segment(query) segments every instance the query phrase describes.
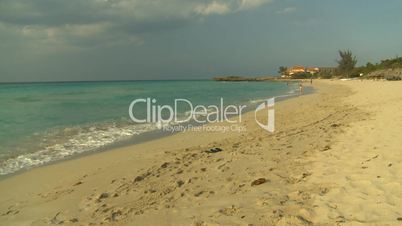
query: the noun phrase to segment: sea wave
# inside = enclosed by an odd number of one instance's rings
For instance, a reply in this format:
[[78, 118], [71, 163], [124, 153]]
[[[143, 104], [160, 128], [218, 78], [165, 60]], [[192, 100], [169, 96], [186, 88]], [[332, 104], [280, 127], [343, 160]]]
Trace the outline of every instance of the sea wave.
[[252, 104], [256, 104], [261, 103], [267, 100], [265, 99], [256, 99], [248, 101]]
[[[43, 84], [3, 85], [0, 92], [5, 95], [0, 95], [4, 111], [0, 111], [0, 124], [2, 131], [0, 138], [0, 175], [10, 174], [23, 169], [27, 169], [64, 159], [80, 153], [95, 151], [120, 141], [134, 137], [145, 132], [162, 128], [165, 123], [147, 124], [134, 124], [128, 120], [120, 120], [119, 117], [127, 117], [127, 107], [133, 99], [151, 96], [167, 103], [171, 100], [178, 97], [184, 97], [195, 102], [204, 103], [217, 103], [222, 96], [227, 104], [245, 104], [249, 106], [253, 106], [265, 100], [261, 98], [282, 94], [289, 92], [297, 92], [297, 84], [268, 83], [251, 83], [246, 86], [242, 83], [232, 83], [224, 85], [216, 82], [180, 81], [176, 84], [171, 82], [149, 81], [150, 82], [99, 83], [81, 83]], [[191, 111], [177, 113], [178, 118], [188, 119], [190, 115], [192, 119], [205, 118], [207, 114], [195, 114]], [[114, 120], [116, 122], [100, 122], [101, 120]], [[214, 112], [208, 108], [208, 114]], [[81, 108], [72, 112], [77, 106]], [[94, 124], [86, 124], [91, 122], [98, 122]]]
[[136, 124], [128, 123], [124, 125], [117, 123], [106, 123], [102, 124], [80, 127], [70, 127], [48, 132], [42, 136], [41, 149], [28, 153], [23, 154], [4, 160], [0, 163], [0, 175], [4, 175], [16, 172], [23, 169], [28, 169], [37, 166], [43, 165], [54, 161], [61, 160], [67, 157], [86, 152], [93, 151], [110, 144], [127, 139], [139, 134], [157, 129], [161, 125], [153, 124]]

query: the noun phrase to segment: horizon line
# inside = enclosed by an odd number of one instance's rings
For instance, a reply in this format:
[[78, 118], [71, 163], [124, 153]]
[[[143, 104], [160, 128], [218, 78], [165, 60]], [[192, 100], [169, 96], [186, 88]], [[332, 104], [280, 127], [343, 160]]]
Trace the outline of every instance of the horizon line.
[[0, 82], [0, 85], [7, 84], [26, 84], [45, 83], [77, 83], [96, 82], [126, 82], [145, 81], [197, 81], [214, 80], [211, 78], [207, 78], [205, 79], [132, 79], [112, 80], [74, 80], [54, 81], [32, 81], [12, 82]]

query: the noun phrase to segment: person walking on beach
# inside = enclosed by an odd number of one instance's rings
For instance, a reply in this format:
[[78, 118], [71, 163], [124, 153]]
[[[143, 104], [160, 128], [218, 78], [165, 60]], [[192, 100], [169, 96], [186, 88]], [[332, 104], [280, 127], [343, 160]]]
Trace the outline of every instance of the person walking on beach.
[[313, 82], [313, 79], [311, 77], [310, 79], [310, 84], [314, 83]]
[[302, 82], [299, 82], [299, 92], [301, 96], [303, 93], [303, 86]]

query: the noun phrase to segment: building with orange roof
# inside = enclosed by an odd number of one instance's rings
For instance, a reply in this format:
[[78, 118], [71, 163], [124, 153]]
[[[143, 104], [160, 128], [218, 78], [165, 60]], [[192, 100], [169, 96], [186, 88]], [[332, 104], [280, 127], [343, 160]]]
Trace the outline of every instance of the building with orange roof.
[[303, 66], [295, 65], [297, 66], [294, 66], [288, 69], [287, 74], [290, 75], [296, 74], [298, 73], [302, 73], [306, 72], [306, 68]]

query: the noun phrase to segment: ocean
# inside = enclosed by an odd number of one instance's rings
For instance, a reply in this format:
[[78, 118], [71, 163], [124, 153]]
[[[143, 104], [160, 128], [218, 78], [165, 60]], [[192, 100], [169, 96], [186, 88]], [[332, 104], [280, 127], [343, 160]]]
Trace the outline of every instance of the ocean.
[[[129, 106], [132, 101], [138, 98], [154, 98], [158, 104], [172, 104], [175, 98], [185, 98], [195, 104], [209, 105], [214, 104], [218, 105], [222, 97], [226, 104], [257, 104], [267, 98], [295, 92], [297, 85], [278, 82], [227, 82], [205, 81], [125, 81], [123, 82], [74, 82], [50, 83], [0, 84], [0, 175], [5, 175], [78, 155], [84, 153], [94, 152], [114, 143], [130, 140], [135, 140], [138, 135], [158, 129], [157, 123], [134, 123], [129, 116]], [[189, 111], [184, 107], [178, 109], [177, 115], [184, 118]], [[136, 117], [145, 117], [146, 112], [145, 108], [135, 110]]]

